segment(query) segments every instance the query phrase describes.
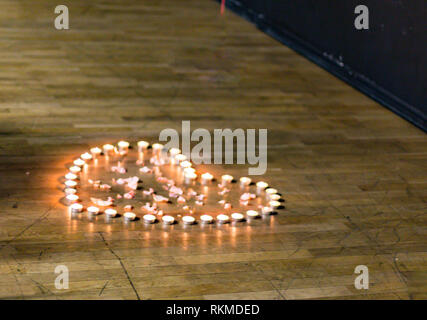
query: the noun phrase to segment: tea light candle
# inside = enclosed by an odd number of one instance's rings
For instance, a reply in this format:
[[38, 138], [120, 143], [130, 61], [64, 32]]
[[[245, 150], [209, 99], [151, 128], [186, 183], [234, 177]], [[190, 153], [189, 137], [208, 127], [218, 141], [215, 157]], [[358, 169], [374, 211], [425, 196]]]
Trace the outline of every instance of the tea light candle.
[[132, 212], [125, 212], [124, 215], [125, 220], [130, 221], [132, 221], [136, 219], [136, 214]]
[[240, 222], [244, 220], [244, 215], [240, 213], [233, 213], [231, 216], [232, 220], [236, 222]]
[[192, 167], [192, 163], [188, 161], [182, 161], [180, 164], [181, 167], [183, 168], [187, 168]]
[[164, 147], [163, 144], [156, 143], [152, 145], [152, 147], [153, 151], [157, 153], [161, 151], [163, 148]]
[[69, 209], [71, 213], [81, 213], [83, 210], [83, 205], [82, 205], [79, 203], [73, 203], [70, 207], [69, 205]]
[[252, 210], [248, 210], [246, 213], [247, 217], [250, 219], [254, 219], [259, 217], [259, 215], [258, 211]]
[[240, 183], [241, 187], [244, 187], [250, 185], [250, 184], [252, 180], [250, 178], [246, 177], [241, 177], [240, 179]]
[[175, 221], [174, 217], [173, 217], [169, 215], [166, 215], [162, 217], [162, 222], [167, 225], [172, 225]]
[[143, 221], [146, 223], [151, 224], [155, 222], [156, 221], [156, 217], [154, 215], [150, 214], [147, 214], [143, 216]]
[[175, 159], [174, 163], [177, 165], [179, 165], [181, 162], [186, 161], [187, 157], [185, 155], [181, 154], [177, 154], [174, 158]]
[[270, 200], [269, 205], [272, 209], [276, 209], [282, 204], [278, 201], [271, 201]]
[[117, 145], [118, 145], [119, 151], [127, 151], [129, 147], [130, 143], [129, 145], [129, 142], [125, 141], [119, 141]]
[[73, 180], [66, 180], [64, 183], [66, 187], [71, 188], [75, 188], [77, 186], [77, 182]]
[[72, 188], [66, 188], [64, 191], [66, 195], [71, 195], [76, 193], [77, 191], [76, 189]]
[[264, 182], [265, 181], [261, 181], [256, 183], [257, 191], [259, 193], [260, 193], [265, 190], [268, 186], [268, 183]]
[[73, 173], [70, 172], [66, 174], [65, 177], [67, 180], [73, 180], [77, 179], [77, 175]]
[[85, 161], [79, 158], [80, 159], [77, 159], [72, 163], [76, 166], [81, 167], [85, 165]]
[[181, 150], [177, 148], [171, 148], [169, 151], [170, 156], [173, 158], [177, 155], [181, 153]]
[[203, 224], [209, 224], [213, 222], [213, 217], [209, 215], [204, 215], [200, 216], [200, 219]]
[[218, 214], [216, 218], [218, 222], [218, 223], [223, 224], [229, 222], [229, 216], [224, 214], [219, 214], [219, 216]]
[[90, 153], [86, 152], [87, 153], [84, 153], [79, 157], [85, 161], [91, 160], [92, 159], [92, 155]]
[[90, 214], [96, 215], [99, 214], [100, 210], [98, 207], [94, 206], [91, 206], [87, 208], [87, 212]]
[[272, 194], [268, 196], [270, 200], [275, 201], [277, 201], [281, 199], [281, 196], [278, 194]]
[[279, 191], [277, 189], [271, 188], [267, 188], [265, 191], [267, 195], [275, 194]]
[[68, 203], [74, 203], [78, 201], [79, 200], [79, 196], [75, 194], [70, 194], [66, 196], [66, 201], [67, 199]]
[[114, 150], [114, 146], [110, 144], [104, 144], [103, 147], [104, 153], [108, 155], [109, 154]]
[[263, 215], [270, 215], [273, 211], [273, 209], [269, 207], [263, 207], [261, 211]]
[[189, 172], [184, 175], [184, 180], [186, 184], [189, 184], [193, 182], [197, 179], [197, 174]]
[[93, 157], [94, 158], [95, 158], [101, 154], [102, 150], [98, 147], [93, 147], [95, 148], [91, 148], [90, 151]]
[[191, 167], [187, 167], [189, 168], [185, 168], [183, 171], [185, 176], [185, 174], [187, 174], [191, 173], [195, 173], [197, 171], [193, 168]]
[[184, 224], [189, 225], [194, 224], [195, 222], [195, 218], [192, 216], [187, 216], [189, 215], [182, 217], [182, 220]]
[[206, 184], [212, 181], [213, 179], [213, 175], [209, 173], [205, 173], [201, 175], [203, 185], [204, 184]]
[[139, 152], [143, 152], [145, 150], [149, 147], [149, 143], [146, 141], [138, 141], [137, 146], [138, 144], [138, 150]]
[[69, 168], [70, 172], [75, 174], [81, 172], [81, 168], [78, 166], [73, 166]]
[[109, 217], [115, 217], [117, 215], [117, 211], [115, 209], [109, 208], [105, 210], [104, 213]]
[[222, 175], [221, 180], [223, 185], [228, 184], [226, 183], [231, 183], [233, 179], [233, 176], [229, 175]]

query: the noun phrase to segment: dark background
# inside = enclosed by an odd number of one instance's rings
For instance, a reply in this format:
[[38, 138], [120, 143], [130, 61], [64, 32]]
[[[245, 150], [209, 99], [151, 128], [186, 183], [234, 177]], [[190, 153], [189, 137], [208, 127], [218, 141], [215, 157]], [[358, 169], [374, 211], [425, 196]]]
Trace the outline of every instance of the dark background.
[[[407, 0], [403, 1], [389, 0], [262, 0], [226, 0], [227, 6], [254, 23], [261, 29], [300, 53], [384, 105], [426, 131], [427, 94], [427, 0]], [[370, 19], [370, 30], [356, 30], [354, 26], [355, 15], [354, 10], [359, 3], [369, 7]]]

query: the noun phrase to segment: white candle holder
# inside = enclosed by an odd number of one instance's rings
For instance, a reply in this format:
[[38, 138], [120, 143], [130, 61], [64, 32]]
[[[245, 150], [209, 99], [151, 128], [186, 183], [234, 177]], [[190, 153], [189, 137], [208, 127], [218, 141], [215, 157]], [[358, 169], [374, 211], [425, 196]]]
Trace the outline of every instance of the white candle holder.
[[175, 158], [176, 155], [181, 154], [181, 150], [177, 148], [171, 148], [169, 151], [169, 155], [171, 158]]
[[184, 180], [185, 184], [192, 184], [197, 178], [197, 174], [193, 173], [188, 173], [184, 175]]
[[263, 207], [261, 211], [262, 215], [271, 215], [273, 211], [274, 210], [270, 207]]
[[176, 165], [180, 165], [180, 163], [187, 160], [187, 157], [186, 156], [182, 154], [179, 154], [175, 156], [174, 159], [174, 164]]
[[84, 153], [79, 157], [85, 161], [88, 161], [92, 159], [93, 158], [91, 154], [87, 152], [85, 153]]
[[256, 183], [257, 193], [259, 194], [263, 192], [268, 186], [268, 183], [264, 182], [265, 181], [261, 181]]
[[68, 188], [74, 188], [76, 187], [78, 183], [76, 181], [72, 180], [66, 180], [64, 183], [64, 185]]
[[250, 185], [250, 184], [252, 180], [250, 178], [246, 177], [241, 177], [240, 180], [240, 185], [242, 188]]
[[114, 146], [111, 144], [104, 144], [103, 147], [104, 154], [109, 155], [112, 153], [113, 153], [114, 149]]
[[68, 195], [72, 195], [76, 193], [77, 191], [76, 189], [72, 188], [65, 188], [64, 191], [65, 194]]
[[240, 222], [244, 220], [244, 215], [240, 213], [232, 213], [231, 217], [234, 222]]
[[76, 166], [81, 167], [85, 165], [85, 161], [79, 158], [79, 159], [74, 160], [73, 164]]
[[98, 207], [94, 206], [91, 206], [86, 209], [88, 213], [94, 215], [98, 215], [100, 213], [100, 209]]
[[75, 203], [79, 201], [79, 196], [75, 194], [70, 194], [66, 196], [66, 199], [69, 204], [71, 204]]
[[248, 218], [249, 219], [254, 219], [259, 218], [259, 212], [254, 210], [248, 210], [247, 212], [246, 210], [246, 214]]
[[96, 158], [101, 154], [102, 150], [98, 147], [93, 147], [95, 148], [91, 148], [90, 151], [91, 153], [93, 158]]
[[276, 209], [281, 206], [281, 203], [278, 201], [273, 201], [275, 200], [269, 202], [269, 206], [273, 209]]
[[211, 183], [213, 179], [213, 175], [209, 173], [205, 173], [201, 175], [202, 183], [203, 184], [205, 185]]
[[119, 152], [127, 152], [129, 148], [130, 145], [129, 142], [125, 141], [119, 141], [117, 145], [118, 147]]
[[233, 176], [229, 175], [222, 175], [221, 179], [222, 185], [225, 185], [232, 182], [233, 178]]
[[78, 166], [71, 166], [69, 169], [70, 172], [76, 174], [81, 172], [81, 168]]
[[138, 151], [141, 152], [145, 151], [149, 146], [149, 143], [146, 141], [140, 141], [137, 143], [138, 147]]
[[278, 194], [270, 194], [272, 195], [268, 195], [269, 200], [274, 201], [279, 201], [281, 198], [282, 197]]
[[132, 212], [125, 212], [124, 215], [124, 219], [127, 221], [134, 221], [136, 218], [136, 214]]
[[71, 172], [70, 172], [65, 175], [65, 179], [70, 180], [75, 180], [79, 177], [77, 175]]
[[165, 145], [158, 143], [156, 143], [152, 145], [153, 152], [155, 153], [159, 153], [163, 150], [164, 146]]
[[115, 217], [117, 215], [117, 211], [115, 209], [109, 208], [105, 210], [104, 209], [104, 213], [105, 213], [107, 217]]

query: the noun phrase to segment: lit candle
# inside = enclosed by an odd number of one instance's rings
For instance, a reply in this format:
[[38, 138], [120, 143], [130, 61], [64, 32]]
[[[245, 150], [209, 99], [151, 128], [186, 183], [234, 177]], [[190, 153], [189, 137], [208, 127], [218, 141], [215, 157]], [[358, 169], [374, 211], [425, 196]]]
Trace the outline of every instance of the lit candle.
[[240, 213], [233, 213], [231, 216], [232, 220], [236, 222], [240, 222], [244, 220], [244, 215]]
[[221, 182], [222, 180], [222, 185], [224, 185], [228, 183], [231, 183], [233, 179], [233, 176], [229, 175], [222, 175], [221, 180], [222, 178]]
[[174, 217], [169, 215], [166, 215], [162, 217], [162, 220], [164, 224], [168, 225], [172, 225], [175, 221]]
[[189, 161], [182, 161], [180, 164], [181, 167], [183, 168], [187, 168], [192, 167], [192, 163]]
[[64, 191], [66, 195], [69, 195], [74, 194], [78, 191], [76, 189], [72, 188], [66, 188]]
[[125, 220], [130, 221], [132, 221], [136, 219], [136, 214], [132, 212], [125, 212], [124, 215]]
[[90, 214], [96, 215], [99, 214], [100, 210], [98, 207], [94, 206], [91, 206], [87, 208], [87, 212]]
[[268, 196], [270, 200], [275, 201], [277, 201], [281, 199], [281, 196], [278, 194], [272, 194]]
[[186, 215], [188, 216], [183, 216], [182, 219], [183, 223], [187, 225], [190, 225], [195, 223], [195, 218], [192, 216], [190, 216]]
[[262, 181], [256, 183], [257, 191], [259, 193], [260, 193], [265, 190], [268, 186], [268, 184], [266, 182]]
[[273, 211], [273, 209], [269, 207], [263, 207], [261, 211], [263, 215], [270, 215]]
[[117, 215], [117, 211], [115, 209], [109, 208], [105, 210], [104, 213], [109, 217], [115, 217]]
[[202, 181], [203, 184], [207, 184], [211, 182], [213, 179], [213, 175], [209, 173], [205, 173], [201, 175]]
[[181, 162], [186, 161], [187, 157], [185, 155], [181, 154], [177, 154], [174, 158], [175, 159], [174, 164], [179, 165]]
[[104, 153], [107, 155], [111, 153], [114, 149], [114, 146], [111, 144], [104, 144], [103, 147]]
[[272, 209], [276, 209], [282, 204], [278, 201], [272, 200], [274, 201], [270, 201], [269, 204], [269, 205]]
[[129, 147], [130, 143], [129, 145], [129, 142], [125, 141], [119, 141], [118, 143], [119, 151], [127, 151]]
[[209, 215], [205, 215], [207, 214], [200, 216], [200, 219], [203, 224], [209, 224], [213, 222], [213, 217]]
[[244, 187], [250, 185], [251, 181], [251, 179], [247, 177], [241, 177], [240, 179], [240, 183], [241, 187]]
[[189, 172], [184, 175], [184, 180], [186, 184], [190, 184], [196, 180], [197, 178], [197, 174]]
[[79, 203], [73, 203], [70, 207], [69, 205], [69, 209], [71, 213], [81, 213], [83, 210], [83, 205], [82, 205]]
[[181, 153], [181, 150], [177, 148], [171, 148], [169, 151], [170, 157], [173, 158], [177, 155]]
[[267, 188], [265, 191], [267, 195], [275, 194], [279, 191], [277, 189], [271, 188]]
[[139, 152], [143, 152], [145, 150], [149, 147], [149, 143], [146, 141], [140, 141], [136, 144], [138, 145], [138, 150]]
[[147, 214], [143, 216], [143, 221], [146, 223], [151, 224], [155, 222], [156, 221], [156, 217], [154, 215], [150, 214]]
[[70, 172], [66, 174], [65, 177], [67, 180], [73, 180], [77, 179], [77, 175], [73, 173]]
[[185, 168], [183, 171], [185, 176], [186, 173], [187, 174], [194, 173], [197, 171], [193, 168], [191, 167], [187, 167], [189, 168]]
[[250, 219], [254, 219], [259, 217], [259, 215], [258, 211], [252, 210], [248, 210], [246, 213], [248, 218]]
[[78, 166], [73, 166], [69, 168], [70, 172], [74, 173], [75, 174], [81, 172], [81, 168]]
[[153, 151], [157, 153], [161, 151], [163, 148], [164, 147], [163, 144], [156, 143], [152, 145]]
[[80, 156], [82, 160], [83, 159], [85, 161], [91, 160], [92, 159], [92, 155], [90, 153], [86, 152], [87, 153], [84, 153]]
[[66, 201], [67, 199], [68, 203], [74, 203], [78, 201], [79, 200], [79, 196], [75, 194], [70, 194], [66, 196]]
[[77, 186], [77, 182], [73, 180], [66, 180], [64, 183], [66, 187], [71, 188], [75, 188]]
[[93, 147], [95, 148], [91, 148], [90, 151], [93, 157], [94, 158], [95, 158], [101, 154], [102, 150], [98, 147]]
[[224, 214], [219, 214], [219, 216], [218, 214], [216, 218], [218, 222], [218, 223], [223, 224], [229, 222], [229, 216]]

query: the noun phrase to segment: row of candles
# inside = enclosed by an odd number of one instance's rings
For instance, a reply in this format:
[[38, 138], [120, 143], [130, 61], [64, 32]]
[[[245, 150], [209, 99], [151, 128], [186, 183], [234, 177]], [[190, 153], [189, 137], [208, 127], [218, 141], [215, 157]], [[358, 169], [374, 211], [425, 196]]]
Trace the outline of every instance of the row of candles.
[[[70, 212], [74, 214], [83, 212], [84, 208], [77, 194], [78, 179], [84, 165], [93, 159], [97, 159], [103, 152], [106, 155], [116, 154], [125, 155], [128, 151], [130, 144], [126, 141], [120, 141], [116, 147], [110, 144], [105, 144], [102, 149], [98, 147], [91, 148], [89, 152], [84, 153], [77, 159], [73, 163], [65, 177], [65, 193]], [[247, 210], [245, 215], [238, 212], [231, 214], [231, 218], [226, 214], [220, 214], [215, 217], [205, 214], [200, 216], [200, 223], [205, 224], [209, 224], [215, 222], [222, 224], [232, 222], [240, 222], [253, 219], [272, 214], [274, 210], [281, 206], [281, 197], [277, 190], [273, 188], [269, 188], [268, 183], [262, 181], [256, 182], [256, 189], [258, 194], [264, 193], [269, 201], [267, 206], [261, 208], [261, 214], [255, 210]], [[180, 150], [176, 148], [170, 148], [168, 152], [172, 164], [179, 165], [184, 171], [184, 179], [185, 183], [190, 183], [196, 181], [197, 177], [196, 170], [192, 168], [192, 164]], [[96, 206], [90, 206], [85, 209], [90, 215], [98, 215], [103, 211], [106, 216], [110, 218], [118, 216], [118, 211], [110, 207], [103, 210]], [[143, 223], [152, 224], [158, 221], [156, 216], [152, 214], [145, 214], [142, 218]], [[160, 220], [165, 224], [170, 225], [178, 222], [172, 215], [163, 215]], [[213, 174], [208, 173], [201, 174], [201, 183], [206, 185], [214, 180]], [[227, 174], [221, 176], [221, 183], [224, 187], [234, 181], [233, 176]], [[187, 225], [196, 223], [196, 218], [190, 215], [186, 215], [181, 218], [182, 223]], [[137, 217], [135, 213], [128, 210], [123, 214], [125, 221], [134, 221]], [[143, 152], [149, 148], [150, 144], [145, 141], [138, 141], [138, 151]], [[252, 181], [249, 177], [243, 177], [239, 179], [241, 188], [251, 185]], [[164, 147], [162, 144], [156, 143], [150, 146], [154, 153], [160, 153]]]

